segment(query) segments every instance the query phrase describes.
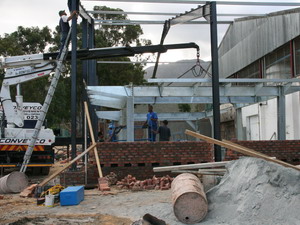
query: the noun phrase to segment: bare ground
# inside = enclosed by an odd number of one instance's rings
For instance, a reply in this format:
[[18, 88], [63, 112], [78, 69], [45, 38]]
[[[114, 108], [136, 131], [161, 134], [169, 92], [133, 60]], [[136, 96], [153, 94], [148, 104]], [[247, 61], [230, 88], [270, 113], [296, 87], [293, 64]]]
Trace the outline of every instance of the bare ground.
[[[112, 191], [104, 193], [96, 189], [90, 190], [85, 190], [84, 200], [79, 205], [73, 206], [61, 206], [57, 203], [54, 207], [38, 206], [35, 198], [22, 198], [17, 194], [5, 194], [3, 199], [0, 200], [0, 224], [87, 224], [116, 225], [129, 225], [143, 217], [147, 213], [162, 219], [160, 215], [167, 208], [168, 213], [172, 215], [171, 196], [170, 191], [142, 191], [134, 192], [125, 190], [121, 190], [112, 187]], [[29, 183], [35, 183], [43, 181], [48, 176], [34, 176], [29, 174]], [[64, 165], [58, 163], [51, 168], [50, 174], [55, 172]], [[172, 219], [176, 219], [174, 214]], [[170, 224], [175, 225], [172, 221]]]

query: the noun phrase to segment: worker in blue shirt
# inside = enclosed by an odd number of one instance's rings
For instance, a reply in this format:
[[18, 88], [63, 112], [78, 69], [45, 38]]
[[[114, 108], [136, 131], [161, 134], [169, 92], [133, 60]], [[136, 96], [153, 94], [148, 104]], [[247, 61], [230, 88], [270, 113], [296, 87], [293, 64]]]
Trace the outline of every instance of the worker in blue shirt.
[[107, 141], [113, 142], [117, 141], [117, 138], [115, 133], [115, 129], [114, 125], [111, 124], [110, 123], [108, 132], [109, 136], [109, 140]]
[[148, 105], [148, 108], [147, 119], [143, 125], [148, 127], [148, 140], [153, 142], [156, 141], [156, 133], [158, 126], [157, 127], [157, 122], [158, 118], [156, 113], [154, 112], [153, 111], [153, 107], [152, 105]]

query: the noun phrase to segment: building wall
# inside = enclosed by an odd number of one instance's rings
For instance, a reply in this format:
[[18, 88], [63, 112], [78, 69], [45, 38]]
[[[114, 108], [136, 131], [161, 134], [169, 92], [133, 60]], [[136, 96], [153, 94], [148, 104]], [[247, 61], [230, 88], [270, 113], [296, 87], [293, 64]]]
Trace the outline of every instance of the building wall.
[[[277, 140], [278, 136], [277, 123], [278, 119], [277, 110], [277, 99], [273, 99], [248, 106], [242, 108], [242, 114], [243, 116], [242, 121], [243, 127], [247, 128], [246, 129], [246, 134], [247, 140]], [[292, 94], [286, 95], [286, 108], [285, 106], [286, 114], [286, 140], [300, 139], [300, 121], [299, 117], [300, 113], [300, 103], [299, 92], [297, 92]]]

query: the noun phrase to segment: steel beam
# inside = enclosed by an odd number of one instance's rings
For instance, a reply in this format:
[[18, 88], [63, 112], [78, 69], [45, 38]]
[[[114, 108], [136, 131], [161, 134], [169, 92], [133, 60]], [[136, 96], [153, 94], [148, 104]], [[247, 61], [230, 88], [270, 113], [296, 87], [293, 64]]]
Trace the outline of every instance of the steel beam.
[[[294, 2], [261, 2], [233, 1], [217, 1], [216, 3], [219, 5], [241, 5], [250, 6], [248, 5], [257, 6], [300, 6], [300, 3]], [[83, 2], [87, 1], [116, 2], [131, 2], [150, 3], [158, 3], [181, 4], [206, 4], [207, 2], [208, 1], [190, 0], [111, 0], [107, 1], [99, 0], [80, 0]]]
[[[233, 79], [227, 78], [225, 79], [219, 79], [219, 83], [271, 83], [295, 83], [300, 83], [300, 79], [296, 78], [288, 79], [270, 79], [250, 78], [239, 78]], [[178, 79], [174, 78], [159, 78], [155, 79], [148, 79], [147, 82], [150, 83], [212, 83], [212, 79], [208, 78], [182, 78]]]
[[[177, 16], [174, 18], [169, 19], [171, 26], [179, 24], [186, 24], [193, 20], [204, 17], [210, 14], [210, 4], [206, 4], [204, 5], [199, 7], [183, 14], [181, 14]], [[208, 24], [207, 21], [203, 21], [207, 24]], [[196, 22], [195, 20], [194, 22]]]
[[88, 13], [80, 3], [79, 5], [79, 12], [80, 16], [84, 19], [82, 20], [87, 20], [88, 23], [91, 23], [92, 22], [92, 18], [90, 17], [89, 12]]
[[[77, 19], [75, 15], [72, 19], [72, 28], [71, 26], [72, 32], [72, 40], [71, 38], [72, 46], [72, 50], [71, 71], [71, 147], [71, 156], [73, 160], [76, 156], [77, 154], [76, 143], [76, 134], [77, 134], [76, 130], [77, 100], [76, 89], [77, 91]], [[76, 0], [72, 0], [72, 11], [76, 10]], [[76, 170], [76, 164], [75, 162], [72, 166], [72, 170]]]
[[[212, 102], [212, 98], [211, 96], [209, 97], [135, 97], [135, 104], [211, 104]], [[112, 102], [111, 107], [120, 109], [124, 107], [125, 103], [126, 100], [121, 98], [120, 97], [119, 102], [117, 98], [100, 97], [100, 96], [96, 98], [92, 97], [96, 95], [94, 95], [88, 97], [97, 104], [95, 105], [110, 107], [108, 102]], [[220, 103], [224, 104], [229, 103], [235, 104], [248, 103], [252, 104], [253, 103], [259, 102], [259, 98], [250, 96], [246, 97], [235, 96], [231, 97], [222, 97], [221, 95], [220, 99]]]
[[[219, 74], [218, 55], [217, 24], [217, 15], [216, 2], [210, 2], [210, 20], [209, 18], [210, 26], [211, 42], [212, 72], [213, 76], [212, 77], [212, 85], [213, 107], [213, 124], [214, 138], [218, 140], [221, 140], [220, 119], [220, 100], [219, 79]], [[215, 145], [215, 161], [222, 161], [221, 152], [221, 146], [217, 145]]]
[[127, 97], [126, 112], [126, 119], [127, 129], [126, 128], [127, 139], [126, 137], [127, 142], [133, 142], [134, 140], [134, 117], [131, 115], [134, 115], [134, 99], [131, 95], [130, 97]]
[[121, 117], [121, 112], [119, 111], [97, 111], [96, 114], [99, 119], [104, 119], [108, 120], [119, 121]]
[[[165, 120], [172, 121], [193, 121], [201, 119], [206, 117], [206, 113], [202, 112], [196, 112], [194, 113], [159, 113], [159, 120], [161, 121]], [[134, 114], [134, 121], [145, 121], [146, 119], [144, 112], [143, 114]]]
[[[161, 25], [165, 23], [165, 21], [146, 20], [95, 20], [95, 24], [107, 25], [111, 26], [112, 25], [152, 25]], [[196, 21], [180, 22], [178, 21], [171, 25], [181, 24], [184, 25], [197, 25], [201, 24], [204, 25], [208, 25], [210, 24], [206, 21]], [[219, 21], [216, 23], [221, 24], [231, 24], [234, 22], [231, 20], [224, 21], [226, 20], [222, 21]]]
[[92, 104], [96, 106], [100, 106], [112, 108], [119, 109], [124, 109], [126, 105], [126, 102], [122, 100], [114, 98], [105, 97], [103, 96], [104, 97], [94, 98], [90, 98], [91, 105]]
[[283, 87], [279, 87], [279, 94], [277, 98], [277, 106], [278, 120], [277, 122], [278, 140], [286, 140], [286, 121], [285, 100], [284, 89]]
[[[134, 97], [178, 97], [173, 99], [175, 101], [180, 101], [180, 97], [212, 97], [212, 87], [210, 86], [184, 87], [166, 86], [162, 88], [155, 86], [140, 86], [136, 87], [133, 87], [134, 93]], [[249, 87], [247, 86], [233, 86], [229, 87], [221, 86], [219, 88], [219, 95], [222, 97], [255, 97], [266, 96], [273, 97], [279, 96], [279, 86], [263, 86], [258, 90], [256, 86]], [[115, 98], [124, 99], [124, 97], [130, 96], [130, 89], [122, 86], [88, 86], [87, 89], [88, 95], [93, 97], [93, 95], [100, 95], [106, 97], [111, 97]], [[300, 91], [300, 86], [293, 86], [284, 94]], [[145, 101], [151, 101], [151, 99], [145, 99]], [[183, 100], [187, 102], [187, 99]]]
[[[95, 14], [99, 14], [116, 15], [151, 15], [172, 16], [180, 15], [182, 13], [180, 12], [176, 13], [162, 12], [140, 12], [116, 11], [112, 11], [94, 10], [88, 10], [87, 13]], [[216, 15], [222, 17], [237, 17], [256, 16], [265, 16], [265, 14], [250, 14], [252, 13], [244, 14], [236, 14], [224, 13], [220, 13]]]

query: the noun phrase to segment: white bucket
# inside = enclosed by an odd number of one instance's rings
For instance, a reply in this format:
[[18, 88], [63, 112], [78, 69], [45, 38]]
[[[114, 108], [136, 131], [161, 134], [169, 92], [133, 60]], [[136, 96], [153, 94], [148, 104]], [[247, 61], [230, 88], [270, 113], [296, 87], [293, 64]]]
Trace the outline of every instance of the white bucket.
[[51, 194], [47, 195], [45, 197], [45, 206], [49, 207], [53, 207], [54, 205], [54, 198], [55, 196]]

